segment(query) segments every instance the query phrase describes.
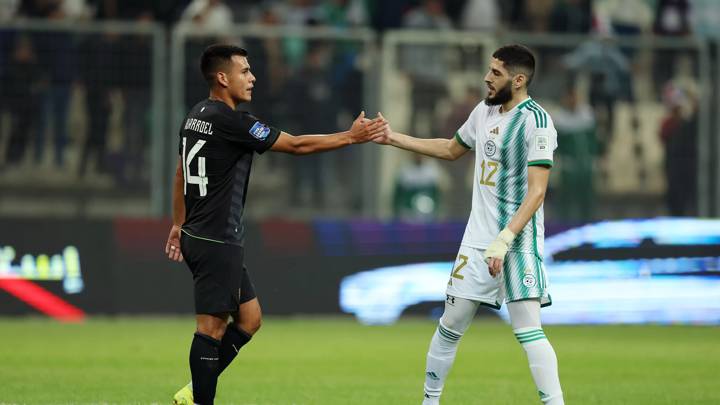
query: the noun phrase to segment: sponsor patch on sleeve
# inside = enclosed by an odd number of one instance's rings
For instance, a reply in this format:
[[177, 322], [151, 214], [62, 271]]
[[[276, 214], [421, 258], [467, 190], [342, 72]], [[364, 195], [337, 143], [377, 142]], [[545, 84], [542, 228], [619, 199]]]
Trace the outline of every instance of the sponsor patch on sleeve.
[[536, 151], [543, 152], [548, 150], [549, 144], [549, 137], [546, 135], [540, 135], [536, 137]]
[[258, 121], [253, 125], [249, 131], [250, 135], [257, 139], [262, 141], [266, 139], [270, 133], [270, 128], [264, 124]]

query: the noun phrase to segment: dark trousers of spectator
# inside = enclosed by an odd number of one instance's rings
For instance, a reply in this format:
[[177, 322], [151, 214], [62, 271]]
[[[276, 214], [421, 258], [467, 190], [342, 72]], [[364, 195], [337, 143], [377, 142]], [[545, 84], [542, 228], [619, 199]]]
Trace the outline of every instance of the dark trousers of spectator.
[[129, 89], [124, 91], [125, 97], [125, 115], [124, 120], [125, 126], [122, 155], [120, 165], [118, 169], [119, 181], [123, 183], [131, 182], [135, 184], [143, 182], [143, 178], [148, 172], [145, 168], [146, 164], [145, 153], [148, 148], [144, 147], [150, 143], [148, 138], [152, 109], [149, 90], [143, 89]]
[[97, 160], [97, 172], [107, 172], [108, 163], [106, 149], [109, 121], [111, 110], [110, 106], [109, 93], [105, 92], [97, 92], [89, 90], [87, 94], [87, 98], [89, 121], [87, 137], [85, 147], [81, 156], [79, 171], [80, 176], [87, 174], [87, 167], [90, 155], [94, 153]]
[[8, 108], [11, 118], [11, 123], [5, 162], [8, 164], [16, 164], [22, 161], [30, 138], [33, 120], [32, 112], [34, 107], [32, 103], [14, 102]]
[[44, 152], [45, 141], [44, 137], [52, 122], [54, 137], [54, 161], [56, 165], [61, 166], [64, 161], [64, 150], [67, 143], [67, 131], [68, 113], [71, 91], [71, 86], [68, 84], [52, 84], [44, 97], [43, 107], [41, 118], [41, 124], [36, 132], [35, 153], [35, 158], [36, 162], [41, 162]]
[[291, 190], [290, 198], [293, 205], [300, 206], [305, 205], [306, 201], [303, 201], [303, 197], [308, 189], [310, 194], [310, 203], [313, 207], [320, 208], [324, 206], [324, 200], [323, 196], [324, 192], [322, 170], [323, 172], [323, 158], [326, 156], [307, 156], [302, 159], [293, 159], [292, 164], [293, 168]]
[[[671, 216], [691, 216], [696, 214], [697, 198], [697, 174], [695, 170], [696, 162], [693, 158], [677, 157], [670, 155], [666, 155], [665, 171], [667, 182], [666, 203]], [[673, 152], [666, 150], [666, 154]]]
[[[447, 90], [444, 83], [419, 77], [413, 77], [412, 82], [412, 91], [411, 95], [412, 101], [411, 124], [411, 133], [416, 136], [427, 137], [433, 137], [438, 136], [439, 127], [438, 126], [440, 120], [436, 119], [435, 112], [435, 107], [440, 99], [446, 96]], [[420, 117], [425, 117], [430, 124], [430, 128], [420, 128], [418, 124], [421, 122]]]

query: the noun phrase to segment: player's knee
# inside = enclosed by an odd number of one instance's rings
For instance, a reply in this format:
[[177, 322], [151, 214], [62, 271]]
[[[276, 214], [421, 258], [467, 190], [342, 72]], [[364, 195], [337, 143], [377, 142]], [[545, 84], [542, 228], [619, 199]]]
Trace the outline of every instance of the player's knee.
[[223, 318], [222, 316], [200, 315], [197, 318], [197, 331], [202, 334], [206, 335], [218, 340], [221, 340], [225, 333], [227, 326], [227, 317]]
[[446, 311], [443, 315], [440, 320], [440, 324], [446, 328], [452, 331], [461, 335], [467, 330], [474, 314], [470, 315], [469, 314], [457, 313]]
[[259, 330], [262, 324], [262, 320], [260, 316], [249, 320], [245, 320], [240, 322], [239, 327], [248, 334], [253, 335]]
[[226, 324], [208, 324], [204, 325], [198, 325], [197, 331], [202, 334], [206, 335], [218, 340], [221, 340], [225, 333], [227, 327]]

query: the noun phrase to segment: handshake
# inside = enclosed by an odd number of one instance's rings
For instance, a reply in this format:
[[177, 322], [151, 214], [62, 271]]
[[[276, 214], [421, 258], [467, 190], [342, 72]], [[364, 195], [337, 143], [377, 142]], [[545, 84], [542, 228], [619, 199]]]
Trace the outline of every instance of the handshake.
[[371, 119], [365, 117], [365, 113], [363, 110], [353, 122], [352, 126], [348, 132], [351, 144], [371, 142], [370, 141], [380, 144], [389, 144], [393, 133], [388, 121], [378, 112], [377, 118]]

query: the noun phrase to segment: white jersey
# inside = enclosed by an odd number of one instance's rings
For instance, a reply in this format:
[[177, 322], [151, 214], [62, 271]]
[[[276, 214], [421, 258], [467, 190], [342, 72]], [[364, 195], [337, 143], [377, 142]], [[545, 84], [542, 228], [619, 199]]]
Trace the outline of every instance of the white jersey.
[[[484, 101], [479, 103], [455, 135], [457, 141], [465, 147], [476, 150], [476, 156], [472, 208], [461, 245], [485, 250], [513, 217], [520, 206], [528, 190], [528, 166], [537, 165], [553, 166], [553, 152], [557, 147], [557, 134], [550, 116], [532, 98], [528, 98], [509, 111], [500, 113], [500, 106], [487, 106]], [[542, 205], [525, 227], [516, 237], [509, 250], [535, 254], [538, 258], [543, 258], [544, 230], [544, 215]]]

